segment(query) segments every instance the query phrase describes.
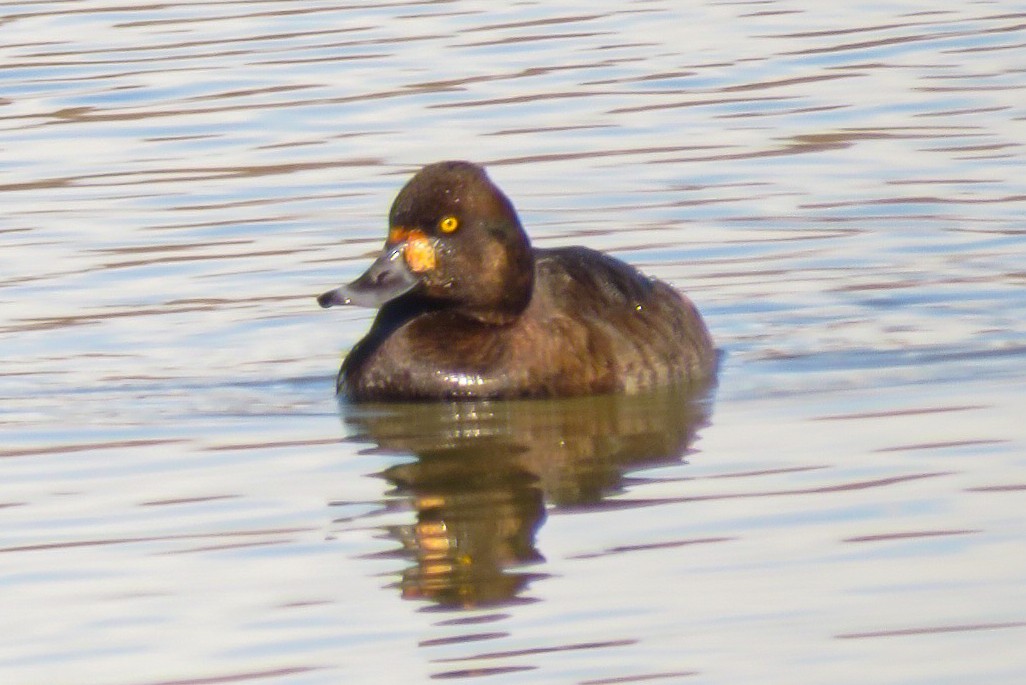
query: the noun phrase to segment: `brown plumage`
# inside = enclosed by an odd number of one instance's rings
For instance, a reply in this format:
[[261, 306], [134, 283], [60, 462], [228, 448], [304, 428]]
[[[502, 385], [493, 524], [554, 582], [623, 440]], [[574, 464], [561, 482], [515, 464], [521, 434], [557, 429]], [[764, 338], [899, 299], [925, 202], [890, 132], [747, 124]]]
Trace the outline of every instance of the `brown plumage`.
[[338, 392], [356, 401], [549, 397], [614, 392], [635, 392], [663, 385], [696, 382], [712, 376], [717, 358], [704, 322], [692, 302], [665, 283], [645, 276], [629, 265], [589, 248], [532, 249], [511, 203], [478, 166], [465, 162], [445, 162], [424, 167], [400, 192], [390, 214], [390, 237], [382, 255], [358, 281], [320, 296], [321, 305], [362, 304], [382, 307], [369, 333], [351, 350], [338, 375]]

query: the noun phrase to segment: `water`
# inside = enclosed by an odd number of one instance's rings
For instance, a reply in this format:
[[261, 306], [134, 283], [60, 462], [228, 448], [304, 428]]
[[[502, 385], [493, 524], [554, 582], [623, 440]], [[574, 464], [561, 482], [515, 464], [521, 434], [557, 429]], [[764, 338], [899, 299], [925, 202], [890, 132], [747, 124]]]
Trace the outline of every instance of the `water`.
[[[1026, 674], [1026, 570], [1022, 500], [1026, 484], [1023, 384], [1026, 380], [1026, 150], [1026, 15], [1014, 2], [817, 5], [795, 2], [707, 3], [353, 3], [280, 2], [140, 4], [84, 1], [6, 3], [0, 10], [0, 531], [0, 681], [87, 684], [421, 682], [437, 678], [492, 683], [735, 682], [1020, 683]], [[724, 358], [717, 387], [695, 396], [403, 408], [339, 408], [331, 394], [340, 357], [369, 327], [368, 310], [318, 310], [313, 296], [360, 273], [383, 240], [387, 206], [412, 169], [447, 157], [479, 160], [515, 202], [537, 246], [584, 244], [608, 251], [686, 290], [702, 309]]]

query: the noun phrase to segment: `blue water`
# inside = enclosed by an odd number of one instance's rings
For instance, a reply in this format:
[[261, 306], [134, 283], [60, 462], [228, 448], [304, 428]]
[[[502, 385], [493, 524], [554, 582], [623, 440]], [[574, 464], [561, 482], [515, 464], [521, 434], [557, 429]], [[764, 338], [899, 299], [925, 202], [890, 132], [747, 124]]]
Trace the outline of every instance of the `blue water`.
[[[304, 1], [110, 7], [92, 2], [7, 3], [0, 12], [0, 355], [0, 631], [0, 682], [90, 684], [419, 682], [447, 678], [495, 683], [734, 682], [1020, 683], [1026, 675], [1022, 494], [1026, 486], [1022, 390], [1026, 377], [1026, 259], [1023, 16], [1012, 2], [834, 6], [827, 12], [790, 4], [568, 3], [493, 7], [471, 2], [335, 6]], [[332, 382], [342, 355], [368, 328], [372, 311], [317, 308], [313, 296], [359, 274], [383, 241], [389, 202], [413, 169], [449, 157], [480, 161], [515, 203], [537, 246], [582, 244], [608, 251], [681, 288], [699, 305], [724, 356], [717, 387], [693, 396], [379, 409], [338, 406]]]

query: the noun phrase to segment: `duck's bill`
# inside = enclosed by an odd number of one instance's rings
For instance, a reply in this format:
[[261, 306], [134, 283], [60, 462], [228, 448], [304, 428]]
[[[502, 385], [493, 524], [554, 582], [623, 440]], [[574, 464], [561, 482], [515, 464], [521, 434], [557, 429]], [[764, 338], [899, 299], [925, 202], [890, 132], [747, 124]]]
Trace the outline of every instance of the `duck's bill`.
[[377, 308], [411, 290], [418, 284], [419, 278], [409, 270], [403, 258], [402, 246], [399, 245], [382, 253], [361, 277], [348, 284], [322, 294], [317, 299], [320, 306], [326, 308], [337, 305], [352, 305]]

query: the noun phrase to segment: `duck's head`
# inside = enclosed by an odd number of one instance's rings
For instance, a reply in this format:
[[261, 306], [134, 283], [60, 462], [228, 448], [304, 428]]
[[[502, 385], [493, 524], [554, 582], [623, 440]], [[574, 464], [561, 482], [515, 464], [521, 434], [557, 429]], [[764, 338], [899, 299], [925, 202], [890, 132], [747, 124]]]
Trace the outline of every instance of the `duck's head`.
[[472, 318], [489, 323], [503, 323], [517, 316], [528, 305], [533, 285], [533, 257], [529, 241], [509, 200], [491, 181], [481, 167], [468, 162], [450, 161], [425, 166], [400, 191], [390, 211], [388, 237], [383, 251], [364, 274], [351, 283], [320, 295], [317, 300], [322, 307], [351, 304], [361, 306], [376, 307], [408, 293], [413, 293]]

